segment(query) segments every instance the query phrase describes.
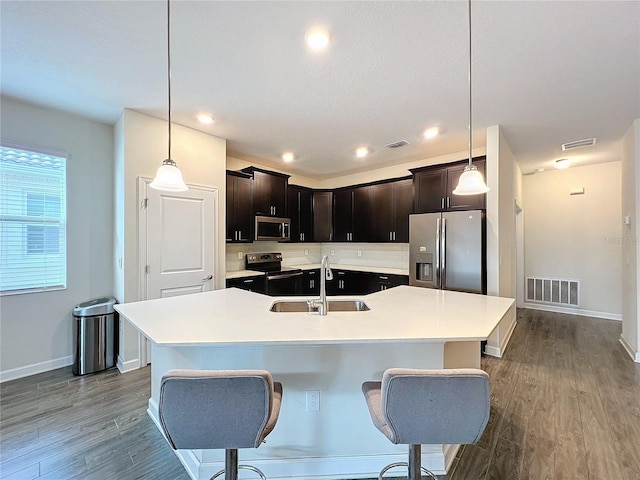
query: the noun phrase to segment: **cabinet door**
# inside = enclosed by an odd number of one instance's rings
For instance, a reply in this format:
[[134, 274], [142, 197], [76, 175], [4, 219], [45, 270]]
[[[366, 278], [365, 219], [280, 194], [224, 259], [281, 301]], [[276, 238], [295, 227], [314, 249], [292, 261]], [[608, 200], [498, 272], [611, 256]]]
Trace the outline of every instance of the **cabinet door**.
[[313, 199], [313, 193], [311, 189], [290, 185], [287, 189], [287, 204], [288, 212], [287, 214], [291, 221], [291, 242], [313, 242]]
[[256, 214], [265, 215], [273, 215], [271, 200], [271, 176], [263, 172], [253, 171], [254, 193], [253, 201]]
[[273, 215], [282, 217], [286, 215], [286, 208], [287, 186], [288, 182], [286, 178], [274, 175], [269, 175], [269, 188], [270, 202], [273, 209]]
[[226, 242], [232, 242], [237, 239], [237, 230], [235, 217], [234, 198], [235, 200], [234, 189], [234, 177], [228, 174], [226, 177]]
[[302, 236], [302, 242], [313, 242], [313, 191], [309, 189], [300, 189], [298, 199], [299, 221], [299, 232]]
[[284, 216], [286, 212], [287, 178], [279, 175], [266, 173], [259, 171], [253, 171], [254, 191], [254, 205], [256, 214], [276, 216]]
[[[451, 192], [456, 188], [460, 177], [468, 163], [454, 166], [448, 168], [446, 210], [465, 210], [484, 209], [486, 206], [486, 194], [472, 195], [455, 195]], [[486, 161], [484, 160], [474, 160], [473, 163], [478, 169], [486, 180], [485, 169]]]
[[253, 185], [251, 178], [235, 177], [234, 196], [235, 221], [238, 232], [238, 241], [245, 242], [253, 242], [253, 229], [254, 221], [252, 195]]
[[372, 205], [371, 198], [372, 186], [358, 187], [353, 189], [353, 198], [352, 235], [349, 241], [366, 242], [370, 242], [373, 234], [372, 229]]
[[325, 242], [333, 240], [332, 225], [332, 219], [333, 193], [329, 191], [322, 192], [313, 192], [313, 240], [317, 242]]
[[300, 196], [301, 188], [296, 186], [289, 186], [287, 192], [287, 215], [290, 219], [290, 242], [301, 242], [302, 240], [300, 218]]
[[303, 274], [303, 280], [302, 295], [319, 295], [320, 287], [320, 269], [315, 269], [313, 270], [305, 271]]
[[226, 180], [226, 242], [252, 242], [252, 237], [253, 216], [252, 203], [252, 179], [248, 178], [231, 175], [227, 175]]
[[[376, 242], [389, 242], [393, 241], [394, 221], [393, 183], [386, 183], [382, 184], [371, 186], [371, 204], [372, 208], [371, 223], [371, 241]], [[360, 219], [360, 221], [365, 221], [365, 219]]]
[[412, 213], [414, 204], [413, 181], [410, 179], [397, 181], [393, 183], [394, 193], [394, 211], [395, 215], [394, 222], [394, 234], [393, 238], [395, 242], [402, 243], [409, 243], [409, 215]]
[[447, 178], [447, 168], [438, 167], [415, 173], [414, 178], [414, 187], [415, 191], [414, 208], [415, 213], [426, 213], [440, 211], [444, 208], [444, 201], [446, 196]]
[[343, 190], [336, 190], [333, 194], [333, 225], [334, 229], [333, 234], [333, 241], [342, 242], [350, 241], [352, 236], [353, 208], [353, 203], [352, 201], [353, 193], [351, 189], [345, 189]]

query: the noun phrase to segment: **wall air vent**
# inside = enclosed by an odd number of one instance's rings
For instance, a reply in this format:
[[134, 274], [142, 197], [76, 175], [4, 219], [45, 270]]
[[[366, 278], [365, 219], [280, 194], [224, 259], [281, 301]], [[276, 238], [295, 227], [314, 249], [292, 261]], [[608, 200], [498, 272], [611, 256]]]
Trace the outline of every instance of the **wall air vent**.
[[385, 147], [393, 149], [398, 148], [405, 146], [409, 144], [410, 143], [405, 140], [402, 140], [395, 142], [385, 145]]
[[562, 279], [538, 278], [529, 277], [526, 279], [527, 285], [526, 301], [530, 302], [551, 304], [564, 306], [579, 307], [580, 282], [576, 280]]
[[590, 146], [594, 146], [596, 143], [596, 138], [591, 138], [589, 139], [585, 139], [577, 141], [570, 142], [563, 144], [562, 145], [562, 150], [564, 151], [582, 147]]

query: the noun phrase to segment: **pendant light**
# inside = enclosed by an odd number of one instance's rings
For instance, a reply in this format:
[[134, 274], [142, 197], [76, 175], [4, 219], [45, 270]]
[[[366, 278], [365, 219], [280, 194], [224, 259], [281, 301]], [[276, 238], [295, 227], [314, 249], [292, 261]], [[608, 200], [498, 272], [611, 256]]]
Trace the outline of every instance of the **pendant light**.
[[469, 163], [465, 168], [459, 179], [458, 184], [452, 193], [458, 195], [471, 195], [487, 193], [489, 189], [485, 183], [482, 175], [478, 170], [476, 166], [472, 164], [472, 62], [471, 49], [472, 45], [471, 38], [471, 0], [468, 0], [468, 20], [469, 42], [469, 64], [468, 69], [469, 91], [469, 112], [468, 135]]
[[150, 183], [150, 187], [159, 190], [175, 192], [179, 192], [189, 190], [183, 179], [182, 174], [176, 164], [171, 158], [171, 64], [170, 31], [170, 0], [167, 0], [167, 43], [168, 77], [168, 158], [163, 161], [162, 165], [158, 168], [155, 179]]

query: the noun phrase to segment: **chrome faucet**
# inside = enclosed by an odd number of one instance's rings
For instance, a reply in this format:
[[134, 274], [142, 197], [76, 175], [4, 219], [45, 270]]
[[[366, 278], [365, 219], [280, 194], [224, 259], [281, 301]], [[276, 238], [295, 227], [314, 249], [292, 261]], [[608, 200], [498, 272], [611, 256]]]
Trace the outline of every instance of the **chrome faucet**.
[[317, 310], [320, 315], [323, 316], [327, 315], [328, 309], [328, 302], [326, 296], [326, 280], [333, 280], [333, 275], [330, 267], [329, 258], [327, 255], [323, 255], [321, 263], [320, 278], [320, 299], [308, 300], [309, 307]]

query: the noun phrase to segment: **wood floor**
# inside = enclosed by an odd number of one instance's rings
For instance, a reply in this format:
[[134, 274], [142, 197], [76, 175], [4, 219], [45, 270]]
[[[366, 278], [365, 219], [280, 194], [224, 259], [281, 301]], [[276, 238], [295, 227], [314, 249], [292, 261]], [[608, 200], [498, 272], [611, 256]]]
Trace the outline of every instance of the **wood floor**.
[[[621, 326], [619, 322], [527, 310], [519, 310], [518, 324], [504, 358], [483, 357], [483, 368], [490, 374], [492, 407], [490, 423], [477, 445], [462, 447], [450, 473], [441, 480], [601, 480], [640, 480], [640, 365], [633, 363], [618, 342]], [[0, 385], [0, 478], [26, 480], [36, 479], [139, 479], [188, 480], [188, 475], [145, 412], [150, 394], [150, 372], [148, 368], [122, 375], [115, 370], [83, 377], [73, 377], [69, 367]]]

